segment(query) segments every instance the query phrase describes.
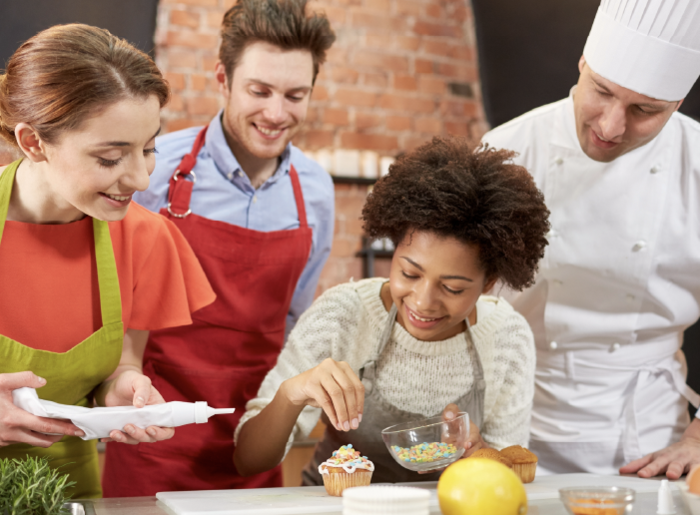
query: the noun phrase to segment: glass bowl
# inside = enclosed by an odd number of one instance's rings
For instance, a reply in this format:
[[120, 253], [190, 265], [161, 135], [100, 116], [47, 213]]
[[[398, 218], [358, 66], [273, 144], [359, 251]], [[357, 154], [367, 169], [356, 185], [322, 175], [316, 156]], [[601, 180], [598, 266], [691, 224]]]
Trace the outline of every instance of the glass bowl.
[[679, 482], [677, 484], [681, 492], [683, 500], [687, 507], [689, 512], [693, 515], [700, 515], [700, 495], [689, 492], [688, 485], [684, 482]]
[[561, 500], [568, 512], [573, 515], [622, 515], [631, 513], [635, 498], [635, 493], [634, 489], [614, 487], [597, 487], [585, 487], [565, 488], [559, 490]]
[[467, 413], [461, 411], [454, 419], [447, 421], [443, 419], [442, 415], [430, 418], [390, 426], [382, 431], [382, 437], [392, 457], [402, 466], [410, 470], [418, 472], [431, 471], [441, 469], [459, 459], [465, 452], [464, 446], [469, 436], [469, 417]]

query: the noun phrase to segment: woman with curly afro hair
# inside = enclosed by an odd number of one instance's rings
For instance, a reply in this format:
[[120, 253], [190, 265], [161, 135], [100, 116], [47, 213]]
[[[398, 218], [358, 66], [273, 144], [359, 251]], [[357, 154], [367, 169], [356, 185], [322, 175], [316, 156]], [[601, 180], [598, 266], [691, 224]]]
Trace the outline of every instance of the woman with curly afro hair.
[[396, 244], [389, 279], [373, 278], [339, 285], [323, 293], [298, 321], [274, 369], [268, 374], [236, 430], [237, 449], [233, 458], [239, 472], [245, 475], [269, 469], [281, 462], [295, 438], [307, 436], [322, 414], [327, 430], [304, 474], [304, 484], [323, 484], [318, 467], [340, 446], [350, 443], [375, 464], [372, 482], [400, 482], [438, 479], [439, 472], [418, 475], [398, 465], [382, 441], [381, 430], [391, 425], [438, 415], [451, 421], [460, 410], [469, 412], [472, 427], [464, 453], [465, 458], [481, 447], [527, 446], [534, 385], [535, 353], [533, 335], [524, 318], [502, 298], [487, 295], [497, 282], [518, 291], [532, 284], [539, 259], [543, 258], [549, 224], [544, 198], [525, 169], [512, 163], [513, 152], [485, 147], [474, 149], [461, 139], [437, 138], [398, 159], [369, 195], [362, 214], [365, 230], [371, 238], [388, 237]]

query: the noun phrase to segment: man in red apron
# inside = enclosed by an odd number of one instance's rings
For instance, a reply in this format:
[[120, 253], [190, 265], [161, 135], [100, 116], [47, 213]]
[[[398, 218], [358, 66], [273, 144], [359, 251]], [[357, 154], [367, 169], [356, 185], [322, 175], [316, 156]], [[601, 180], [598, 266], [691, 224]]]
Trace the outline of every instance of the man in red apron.
[[305, 15], [306, 0], [241, 0], [224, 15], [222, 41], [216, 75], [226, 106], [206, 127], [183, 130], [158, 139], [158, 158], [149, 189], [134, 200], [176, 222], [197, 255], [217, 295], [216, 302], [193, 314], [193, 325], [151, 333], [144, 359], [144, 370], [167, 401], [206, 401], [214, 407], [236, 407], [235, 415], [214, 418], [207, 424], [179, 428], [174, 438], [145, 451], [136, 446], [109, 444], [103, 481], [105, 497], [151, 496], [160, 491], [225, 489], [281, 486], [280, 468], [248, 478], [240, 477], [233, 464], [233, 432], [248, 400], [254, 398], [265, 375], [274, 366], [288, 332], [313, 299], [319, 275], [330, 252], [334, 222], [334, 190], [329, 174], [290, 143], [305, 119], [315, 77], [335, 37], [325, 16]]

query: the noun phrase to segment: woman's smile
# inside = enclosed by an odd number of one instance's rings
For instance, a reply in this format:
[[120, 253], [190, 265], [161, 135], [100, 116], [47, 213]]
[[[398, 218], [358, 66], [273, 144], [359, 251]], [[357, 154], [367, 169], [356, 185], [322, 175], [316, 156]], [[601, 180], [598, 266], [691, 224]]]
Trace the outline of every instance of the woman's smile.
[[446, 316], [440, 317], [430, 317], [420, 316], [413, 310], [404, 303], [404, 308], [406, 312], [406, 319], [413, 325], [417, 328], [422, 329], [430, 329], [432, 328], [446, 318]]
[[453, 237], [446, 237], [427, 231], [410, 231], [397, 246], [393, 259], [389, 283], [384, 294], [385, 307], [390, 308], [392, 302], [398, 307], [397, 320], [413, 337], [423, 341], [441, 341], [452, 337], [466, 329], [465, 319], [469, 318], [472, 325], [476, 322], [475, 305], [480, 295], [492, 285], [493, 281], [487, 281], [479, 259], [479, 251], [477, 247], [458, 240]]

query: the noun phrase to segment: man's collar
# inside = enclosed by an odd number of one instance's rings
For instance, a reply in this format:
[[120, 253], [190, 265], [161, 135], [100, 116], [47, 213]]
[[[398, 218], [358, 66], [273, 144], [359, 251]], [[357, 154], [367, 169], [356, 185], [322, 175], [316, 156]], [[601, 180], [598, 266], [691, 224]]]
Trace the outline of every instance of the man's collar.
[[562, 114], [556, 118], [554, 129], [551, 142], [555, 145], [569, 149], [578, 152], [583, 152], [579, 142], [576, 130], [576, 123], [574, 105], [574, 94], [576, 86], [573, 86], [570, 90], [569, 95], [564, 101]]

